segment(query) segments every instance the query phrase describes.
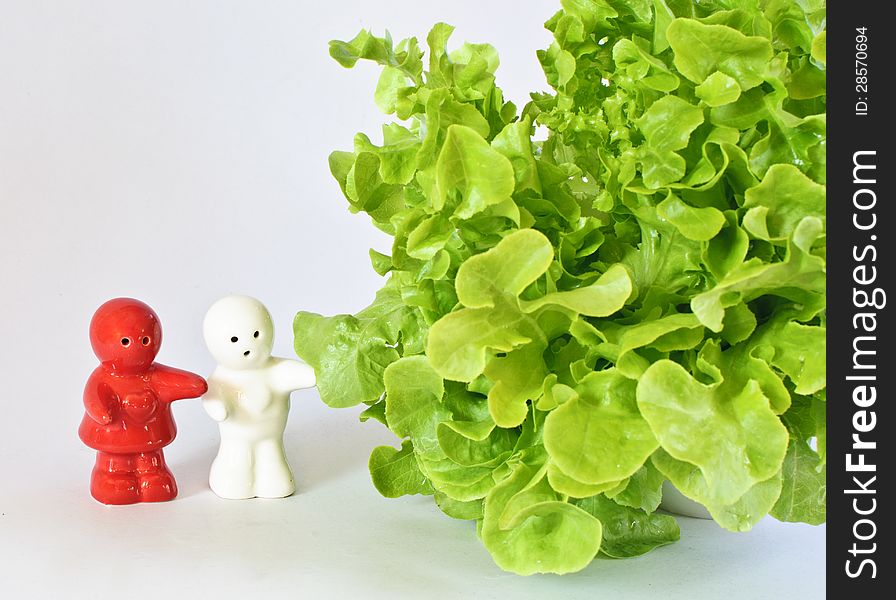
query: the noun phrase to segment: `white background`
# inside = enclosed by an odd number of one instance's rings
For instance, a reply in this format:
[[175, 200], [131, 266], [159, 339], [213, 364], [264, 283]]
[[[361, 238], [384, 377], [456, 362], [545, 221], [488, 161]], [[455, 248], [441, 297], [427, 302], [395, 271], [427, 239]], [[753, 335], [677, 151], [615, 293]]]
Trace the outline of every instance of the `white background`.
[[86, 334], [92, 310], [108, 298], [124, 295], [142, 298], [158, 311], [166, 334], [159, 361], [207, 375], [214, 366], [200, 338], [203, 313], [216, 298], [229, 293], [253, 294], [268, 305], [278, 326], [277, 353], [291, 357], [291, 319], [299, 308], [330, 314], [356, 311], [367, 304], [382, 281], [368, 265], [367, 248], [388, 249], [388, 241], [363, 215], [350, 215], [325, 162], [330, 150], [349, 148], [355, 131], [366, 131], [375, 138], [384, 119], [371, 100], [378, 70], [369, 64], [347, 72], [328, 57], [328, 39], [350, 39], [361, 27], [424, 39], [430, 26], [441, 19], [458, 26], [453, 43], [490, 41], [501, 53], [499, 84], [521, 106], [529, 91], [547, 88], [534, 53], [551, 39], [541, 25], [559, 5], [552, 0], [252, 2], [170, 1], [161, 2], [0, 0], [0, 383], [0, 593], [4, 598], [229, 597], [492, 598], [816, 598], [823, 595], [824, 529], [765, 521], [748, 534], [729, 534], [710, 522], [681, 518], [682, 541], [635, 560], [598, 560], [578, 575], [521, 577], [500, 572], [477, 539], [472, 524], [448, 519], [427, 498], [382, 499], [370, 485], [365, 463], [371, 448], [394, 438], [376, 423], [357, 423], [357, 410], [328, 410], [312, 390], [295, 394], [286, 443], [299, 485], [298, 495], [281, 501], [222, 501], [206, 489], [207, 470], [217, 448], [217, 430], [194, 399], [174, 405], [181, 434], [165, 452], [182, 490], [175, 502], [107, 508], [90, 499], [87, 486], [94, 454], [77, 440], [82, 385], [96, 364]]

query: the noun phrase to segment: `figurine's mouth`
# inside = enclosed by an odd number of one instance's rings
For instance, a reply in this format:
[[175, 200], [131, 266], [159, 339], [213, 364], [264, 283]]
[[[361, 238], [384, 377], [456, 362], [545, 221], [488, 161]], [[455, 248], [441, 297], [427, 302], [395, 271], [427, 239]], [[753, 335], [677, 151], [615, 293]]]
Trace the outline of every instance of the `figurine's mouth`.
[[247, 357], [250, 355], [250, 351], [248, 350], [244, 352], [243, 355]]

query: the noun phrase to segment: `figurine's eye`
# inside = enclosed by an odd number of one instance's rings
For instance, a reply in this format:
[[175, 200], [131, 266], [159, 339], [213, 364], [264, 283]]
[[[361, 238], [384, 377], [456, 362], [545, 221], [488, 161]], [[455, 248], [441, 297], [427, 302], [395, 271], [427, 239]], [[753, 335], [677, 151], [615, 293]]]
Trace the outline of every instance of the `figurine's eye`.
[[253, 335], [254, 338], [258, 338], [259, 336], [259, 331], [255, 331]]
[[131, 342], [129, 338], [125, 337], [123, 337], [120, 341], [120, 342], [123, 347], [127, 347], [129, 346]]
[[150, 342], [150, 338], [148, 336], [144, 336], [141, 340], [142, 345], [144, 346], [148, 346]]
[[230, 338], [230, 340], [232, 343], [236, 343], [238, 341], [238, 337], [234, 336]]

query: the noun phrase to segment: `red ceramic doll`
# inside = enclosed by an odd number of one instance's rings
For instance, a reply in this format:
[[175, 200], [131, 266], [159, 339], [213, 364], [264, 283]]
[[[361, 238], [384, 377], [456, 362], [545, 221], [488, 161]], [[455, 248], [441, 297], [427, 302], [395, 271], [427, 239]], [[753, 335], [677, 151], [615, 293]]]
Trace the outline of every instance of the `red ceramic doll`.
[[98, 308], [90, 323], [90, 339], [94, 352], [101, 362], [88, 379], [83, 396], [86, 413], [78, 431], [84, 444], [98, 451], [91, 479], [91, 495], [104, 504], [168, 501], [177, 495], [176, 481], [166, 465], [162, 449], [175, 438], [176, 428], [170, 408], [171, 401], [201, 396], [207, 389], [206, 382], [200, 376], [153, 362], [161, 345], [161, 326], [156, 313], [147, 305], [135, 299], [121, 298], [108, 301]]

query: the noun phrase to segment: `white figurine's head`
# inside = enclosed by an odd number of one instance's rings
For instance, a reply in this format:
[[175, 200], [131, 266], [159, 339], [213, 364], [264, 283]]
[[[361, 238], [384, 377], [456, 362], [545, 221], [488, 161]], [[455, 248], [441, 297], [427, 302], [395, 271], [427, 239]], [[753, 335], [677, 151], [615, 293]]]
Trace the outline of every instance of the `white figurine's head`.
[[263, 365], [270, 357], [273, 344], [274, 329], [270, 313], [260, 301], [248, 296], [232, 295], [216, 301], [207, 312], [203, 325], [204, 339], [209, 350], [220, 365], [232, 369], [250, 369]]

